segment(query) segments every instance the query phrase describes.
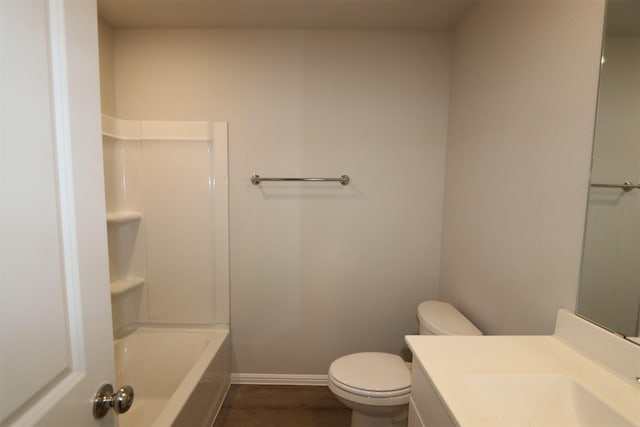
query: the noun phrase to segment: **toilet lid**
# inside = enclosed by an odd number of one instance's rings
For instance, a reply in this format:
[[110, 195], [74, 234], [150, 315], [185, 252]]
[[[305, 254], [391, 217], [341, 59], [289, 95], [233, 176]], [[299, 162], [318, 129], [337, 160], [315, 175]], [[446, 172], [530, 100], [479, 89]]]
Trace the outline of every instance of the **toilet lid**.
[[373, 352], [365, 352], [346, 355], [335, 360], [329, 368], [329, 375], [336, 385], [350, 392], [378, 397], [389, 396], [396, 396], [409, 393], [411, 384], [411, 375], [405, 363], [399, 356], [387, 353]]
[[482, 335], [482, 332], [473, 325], [468, 319], [452, 306], [449, 303], [431, 300], [420, 303], [418, 307], [418, 315], [420, 322], [436, 335]]

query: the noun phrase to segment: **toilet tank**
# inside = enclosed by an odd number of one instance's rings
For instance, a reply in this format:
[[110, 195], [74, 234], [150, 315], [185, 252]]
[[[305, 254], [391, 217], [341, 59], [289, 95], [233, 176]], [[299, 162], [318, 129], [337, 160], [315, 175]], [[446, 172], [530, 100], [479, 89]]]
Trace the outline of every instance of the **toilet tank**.
[[419, 331], [420, 335], [482, 335], [482, 332], [461, 313], [449, 303], [431, 300], [423, 302], [418, 306], [417, 313], [419, 324]]

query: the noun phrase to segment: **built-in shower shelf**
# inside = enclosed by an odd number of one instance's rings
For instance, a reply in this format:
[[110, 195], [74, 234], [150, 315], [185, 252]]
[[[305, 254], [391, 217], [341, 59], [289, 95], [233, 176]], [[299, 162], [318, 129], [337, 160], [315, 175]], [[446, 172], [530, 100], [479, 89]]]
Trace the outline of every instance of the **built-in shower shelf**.
[[111, 283], [110, 285], [111, 297], [122, 295], [135, 289], [136, 289], [144, 284], [144, 279], [139, 277], [130, 277], [125, 279], [119, 280]]
[[122, 225], [139, 221], [142, 219], [142, 215], [140, 212], [130, 211], [123, 211], [119, 212], [108, 212], [106, 215], [108, 225]]

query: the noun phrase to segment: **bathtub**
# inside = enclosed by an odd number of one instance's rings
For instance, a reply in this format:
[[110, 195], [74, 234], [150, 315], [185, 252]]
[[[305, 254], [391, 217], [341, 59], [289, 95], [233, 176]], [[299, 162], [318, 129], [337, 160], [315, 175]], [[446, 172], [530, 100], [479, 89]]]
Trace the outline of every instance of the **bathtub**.
[[120, 427], [128, 427], [211, 426], [221, 406], [229, 387], [231, 362], [229, 346], [228, 329], [190, 329], [141, 327], [125, 337], [114, 341], [117, 385], [131, 385], [134, 389], [134, 403], [128, 412], [119, 416]]

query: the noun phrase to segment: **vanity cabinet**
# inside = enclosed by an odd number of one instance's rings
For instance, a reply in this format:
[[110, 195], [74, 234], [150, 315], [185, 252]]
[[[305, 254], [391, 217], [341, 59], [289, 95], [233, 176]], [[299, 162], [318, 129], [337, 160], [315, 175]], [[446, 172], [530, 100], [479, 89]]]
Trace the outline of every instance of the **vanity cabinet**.
[[409, 406], [409, 412], [408, 427], [453, 427], [455, 426], [443, 404], [437, 395], [426, 374], [418, 362], [414, 362], [412, 370], [412, 387]]
[[425, 425], [422, 421], [422, 419], [416, 407], [415, 402], [411, 396], [409, 401], [408, 420], [408, 427], [425, 427]]
[[558, 311], [554, 335], [541, 336], [406, 336], [405, 340], [413, 354], [412, 383], [409, 426], [444, 427], [524, 427], [533, 426], [594, 427], [640, 427], [640, 388], [637, 381], [640, 373], [640, 347], [579, 317], [564, 308]]

